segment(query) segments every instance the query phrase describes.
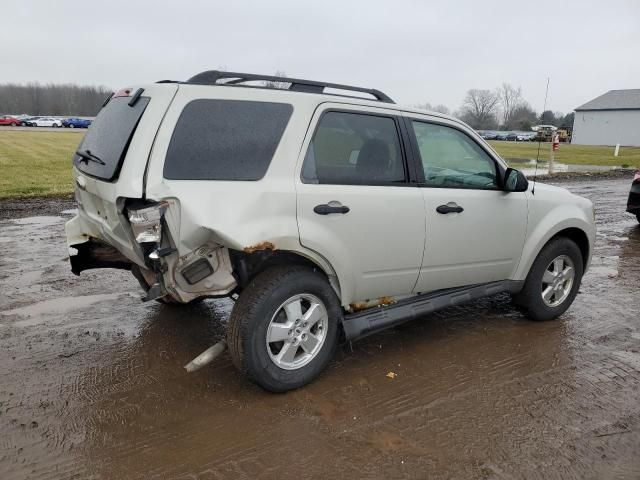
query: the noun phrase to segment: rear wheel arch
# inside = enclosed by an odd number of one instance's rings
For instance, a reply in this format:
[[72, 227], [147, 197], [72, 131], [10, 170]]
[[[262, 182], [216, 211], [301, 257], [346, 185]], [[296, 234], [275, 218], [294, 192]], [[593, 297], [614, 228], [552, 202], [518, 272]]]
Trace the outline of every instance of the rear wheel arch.
[[316, 259], [291, 250], [274, 250], [268, 249], [250, 253], [234, 250], [229, 250], [234, 273], [240, 289], [244, 289], [252, 279], [264, 271], [273, 267], [288, 266], [304, 266], [310, 269], [321, 272], [327, 279], [329, 283], [335, 291], [338, 298], [341, 298], [341, 290], [339, 280], [335, 271], [328, 265], [324, 265]]

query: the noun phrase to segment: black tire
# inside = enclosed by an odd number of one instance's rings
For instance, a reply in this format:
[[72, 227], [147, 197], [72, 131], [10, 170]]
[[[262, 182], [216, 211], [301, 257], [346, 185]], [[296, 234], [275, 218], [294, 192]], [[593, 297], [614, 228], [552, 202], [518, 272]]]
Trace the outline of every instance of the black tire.
[[68, 124], [68, 127], [71, 128], [75, 128], [75, 125], [73, 124]]
[[[298, 388], [311, 382], [324, 370], [334, 354], [338, 341], [339, 323], [342, 313], [339, 301], [334, 291], [323, 274], [303, 266], [277, 266], [258, 274], [241, 293], [230, 316], [227, 332], [227, 339], [231, 358], [235, 366], [252, 381], [271, 392], [282, 392]], [[322, 345], [313, 358], [307, 364], [295, 369], [288, 370], [280, 367], [271, 359], [266, 342], [268, 328], [272, 318], [280, 306], [288, 299], [299, 294], [311, 294], [323, 303], [327, 314], [326, 336]]]
[[[553, 239], [540, 251], [529, 272], [522, 290], [513, 296], [514, 303], [532, 320], [541, 321], [556, 319], [569, 308], [578, 292], [583, 274], [583, 260], [581, 251], [574, 241], [565, 237], [558, 237]], [[575, 274], [569, 295], [557, 306], [548, 306], [542, 299], [542, 278], [547, 268], [553, 260], [561, 255], [565, 255], [572, 261]]]
[[639, 213], [637, 214], [636, 215], [637, 220], [640, 224], [640, 213]]

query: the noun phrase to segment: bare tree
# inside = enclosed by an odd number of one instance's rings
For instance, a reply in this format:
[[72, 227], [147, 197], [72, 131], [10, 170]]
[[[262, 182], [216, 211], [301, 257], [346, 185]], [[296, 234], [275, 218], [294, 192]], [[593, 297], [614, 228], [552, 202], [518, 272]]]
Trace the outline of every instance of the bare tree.
[[513, 115], [514, 110], [520, 106], [523, 103], [521, 87], [516, 88], [507, 83], [503, 83], [501, 87], [498, 88], [496, 93], [502, 110], [502, 125], [509, 128]]
[[438, 104], [432, 108], [432, 111], [445, 114], [448, 115], [450, 114], [450, 109], [446, 106], [442, 104]]
[[527, 131], [531, 130], [531, 127], [536, 124], [538, 116], [536, 112], [532, 109], [528, 103], [523, 101], [520, 105], [514, 108], [510, 117], [507, 128]]
[[446, 106], [442, 104], [435, 105], [435, 106], [429, 103], [430, 102], [426, 102], [421, 104], [416, 104], [415, 107], [416, 108], [428, 111], [436, 112], [441, 113], [448, 115], [450, 114], [450, 109]]
[[488, 90], [472, 89], [467, 92], [460, 112], [459, 113], [460, 117], [474, 128], [481, 129], [493, 128], [496, 123], [496, 112], [499, 100], [496, 94]]
[[429, 102], [425, 102], [423, 103], [415, 104], [414, 106], [415, 108], [427, 111], [432, 111], [433, 107], [432, 106]]

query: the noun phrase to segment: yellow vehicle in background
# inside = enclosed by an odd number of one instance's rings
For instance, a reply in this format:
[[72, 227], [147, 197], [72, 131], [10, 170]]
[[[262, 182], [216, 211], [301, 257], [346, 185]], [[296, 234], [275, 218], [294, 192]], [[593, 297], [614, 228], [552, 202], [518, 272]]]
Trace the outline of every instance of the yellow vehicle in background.
[[532, 141], [537, 141], [548, 142], [552, 141], [553, 135], [557, 132], [558, 128], [552, 125], [539, 125], [532, 128], [536, 133]]

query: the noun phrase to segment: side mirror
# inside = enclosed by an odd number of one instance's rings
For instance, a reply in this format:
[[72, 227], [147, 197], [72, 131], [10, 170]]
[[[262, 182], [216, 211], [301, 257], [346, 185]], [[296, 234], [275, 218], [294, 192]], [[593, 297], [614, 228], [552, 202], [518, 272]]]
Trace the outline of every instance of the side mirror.
[[503, 190], [507, 192], [525, 192], [528, 188], [528, 181], [523, 173], [518, 170], [510, 168], [507, 168], [504, 179], [504, 185]]

